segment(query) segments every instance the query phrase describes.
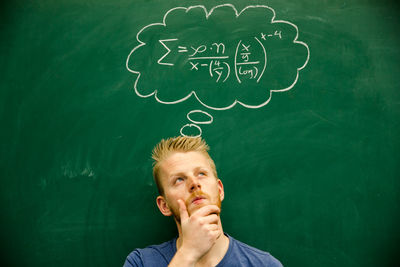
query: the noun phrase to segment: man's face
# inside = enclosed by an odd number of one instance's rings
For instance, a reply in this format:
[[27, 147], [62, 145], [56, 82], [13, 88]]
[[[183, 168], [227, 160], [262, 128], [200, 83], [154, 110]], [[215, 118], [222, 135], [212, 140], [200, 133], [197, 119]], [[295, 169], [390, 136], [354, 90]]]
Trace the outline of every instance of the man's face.
[[157, 204], [161, 212], [167, 216], [174, 215], [178, 222], [180, 221], [178, 199], [181, 199], [185, 202], [189, 216], [196, 210], [203, 206], [212, 204], [220, 207], [224, 196], [224, 192], [222, 183], [214, 174], [208, 158], [200, 152], [192, 151], [190, 152], [175, 152], [161, 162], [159, 170], [159, 176], [161, 184], [164, 190], [164, 196], [157, 197]]

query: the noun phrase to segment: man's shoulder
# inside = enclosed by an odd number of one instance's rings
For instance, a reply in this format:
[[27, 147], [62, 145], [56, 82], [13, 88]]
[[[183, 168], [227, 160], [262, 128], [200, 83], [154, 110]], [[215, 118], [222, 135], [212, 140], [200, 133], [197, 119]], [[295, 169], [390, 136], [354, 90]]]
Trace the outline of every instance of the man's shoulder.
[[236, 239], [230, 236], [228, 236], [230, 240], [229, 254], [226, 260], [230, 264], [234, 262], [240, 266], [261, 266], [276, 267], [280, 267], [283, 265], [268, 252], [259, 249], [251, 246]]
[[161, 244], [148, 246], [148, 247], [136, 249], [129, 254], [125, 262], [124, 267], [152, 266], [167, 266], [176, 252], [176, 238], [168, 241]]

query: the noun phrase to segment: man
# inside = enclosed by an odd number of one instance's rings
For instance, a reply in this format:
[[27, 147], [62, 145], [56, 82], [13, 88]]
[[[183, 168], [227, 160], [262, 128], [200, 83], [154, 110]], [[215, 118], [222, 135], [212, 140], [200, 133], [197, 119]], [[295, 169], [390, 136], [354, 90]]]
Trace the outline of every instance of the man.
[[161, 213], [166, 216], [173, 216], [178, 230], [178, 237], [162, 244], [134, 250], [126, 259], [124, 267], [149, 266], [177, 266], [181, 267], [190, 266], [257, 266], [278, 267], [282, 266], [280, 262], [274, 258], [268, 253], [249, 246], [236, 240], [223, 232], [220, 215], [221, 203], [224, 198], [224, 190], [222, 182], [218, 177], [215, 165], [208, 153], [209, 147], [201, 137], [176, 137], [161, 141], [153, 150], [153, 175], [160, 194], [156, 199], [157, 205]]

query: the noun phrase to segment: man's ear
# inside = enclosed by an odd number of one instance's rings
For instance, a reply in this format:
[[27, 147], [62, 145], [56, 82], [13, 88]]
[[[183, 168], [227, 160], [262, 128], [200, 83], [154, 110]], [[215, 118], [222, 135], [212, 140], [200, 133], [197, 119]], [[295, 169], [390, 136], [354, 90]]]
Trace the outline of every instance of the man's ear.
[[224, 188], [221, 180], [219, 178], [218, 181], [217, 180], [219, 190], [220, 200], [223, 201], [224, 197]]
[[172, 214], [172, 213], [164, 197], [162, 196], [158, 196], [156, 200], [157, 204], [158, 207], [161, 213], [165, 216], [171, 216]]

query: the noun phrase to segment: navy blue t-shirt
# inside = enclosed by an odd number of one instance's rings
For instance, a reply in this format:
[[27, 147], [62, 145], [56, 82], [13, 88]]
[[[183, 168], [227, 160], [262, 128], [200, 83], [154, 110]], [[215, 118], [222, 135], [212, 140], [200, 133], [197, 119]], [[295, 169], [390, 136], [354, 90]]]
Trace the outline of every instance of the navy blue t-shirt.
[[[231, 267], [240, 266], [254, 266], [277, 267], [282, 267], [281, 263], [267, 252], [262, 251], [241, 242], [228, 235], [229, 239], [229, 247], [223, 259], [219, 263], [216, 267], [222, 267], [227, 266]], [[123, 267], [138, 267], [167, 266], [177, 251], [176, 244], [176, 238], [159, 245], [155, 245], [142, 249], [136, 249], [128, 255], [128, 256]]]

